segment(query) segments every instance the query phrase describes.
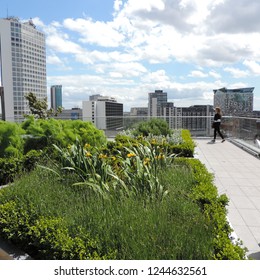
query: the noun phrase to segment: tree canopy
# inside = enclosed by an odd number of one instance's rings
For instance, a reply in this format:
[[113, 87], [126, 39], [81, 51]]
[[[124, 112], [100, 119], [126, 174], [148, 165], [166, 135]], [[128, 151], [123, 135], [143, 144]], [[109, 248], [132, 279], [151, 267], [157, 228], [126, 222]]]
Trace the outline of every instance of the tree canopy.
[[29, 104], [29, 108], [32, 116], [33, 115], [36, 118], [43, 119], [47, 119], [52, 116], [57, 116], [58, 114], [62, 112], [62, 107], [57, 107], [59, 108], [55, 111], [54, 109], [48, 109], [47, 97], [41, 100], [39, 100], [35, 94], [31, 92], [29, 92], [25, 97]]

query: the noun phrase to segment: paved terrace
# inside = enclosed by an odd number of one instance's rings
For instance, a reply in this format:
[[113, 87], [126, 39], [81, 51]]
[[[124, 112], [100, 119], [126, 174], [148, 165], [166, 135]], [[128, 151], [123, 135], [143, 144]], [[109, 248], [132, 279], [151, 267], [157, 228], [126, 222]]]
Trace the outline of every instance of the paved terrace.
[[217, 139], [215, 144], [210, 143], [210, 139], [200, 139], [196, 138], [195, 141], [197, 145], [195, 152], [195, 157], [199, 159], [207, 168], [209, 172], [213, 173], [215, 177], [215, 184], [218, 190], [219, 194], [225, 193], [230, 200], [228, 208], [228, 218], [236, 236], [243, 241], [244, 246], [248, 248], [249, 252], [246, 254], [251, 258], [260, 260], [260, 176], [260, 159], [250, 154], [228, 141], [221, 143], [221, 138]]

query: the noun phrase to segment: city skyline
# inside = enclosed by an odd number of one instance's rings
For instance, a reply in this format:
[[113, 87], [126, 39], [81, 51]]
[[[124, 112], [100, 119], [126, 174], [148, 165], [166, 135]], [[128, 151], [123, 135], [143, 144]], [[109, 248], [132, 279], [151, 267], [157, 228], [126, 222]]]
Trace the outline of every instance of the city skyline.
[[[32, 19], [37, 28], [46, 34], [47, 68], [47, 89], [56, 84], [62, 85], [63, 91], [63, 108], [81, 107], [82, 101], [87, 100], [90, 95], [97, 94], [114, 97], [120, 102], [124, 104], [124, 111], [130, 111], [130, 107], [147, 107], [148, 93], [157, 90], [162, 90], [168, 93], [168, 101], [179, 107], [186, 107], [200, 104], [204, 105], [213, 104], [213, 90], [224, 87], [231, 88], [255, 87], [254, 96], [254, 110], [260, 110], [260, 48], [259, 31], [260, 19], [258, 15], [260, 8], [260, 3], [255, 0], [249, 2], [244, 0], [209, 0], [206, 4], [199, 0], [184, 0], [176, 1], [162, 0], [90, 1], [81, 0], [65, 3], [61, 0], [36, 3], [31, 0], [3, 0], [0, 17], [15, 16], [23, 20]], [[47, 93], [50, 102], [49, 91]]]

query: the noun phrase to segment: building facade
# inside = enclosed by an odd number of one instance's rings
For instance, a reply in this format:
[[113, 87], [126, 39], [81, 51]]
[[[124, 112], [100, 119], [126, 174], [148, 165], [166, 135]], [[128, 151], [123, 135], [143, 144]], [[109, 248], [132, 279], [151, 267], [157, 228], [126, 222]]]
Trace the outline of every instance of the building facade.
[[90, 96], [89, 101], [83, 101], [82, 106], [82, 113], [83, 121], [89, 121], [93, 123], [98, 129], [107, 130], [119, 130], [123, 128], [123, 104], [116, 101], [113, 97], [109, 97], [98, 95], [94, 96]]
[[188, 129], [191, 133], [193, 135], [198, 135], [196, 136], [204, 135], [202, 136], [209, 135], [210, 135], [211, 131], [211, 127], [212, 119], [214, 115], [214, 110], [212, 105], [195, 105], [193, 106], [176, 108], [175, 112], [176, 118], [175, 122], [178, 126], [174, 128], [179, 128]]
[[62, 85], [55, 85], [51, 86], [50, 90], [51, 104], [51, 108], [55, 110], [56, 110], [60, 107], [62, 107]]
[[163, 116], [164, 113], [164, 109], [167, 105], [167, 92], [163, 92], [163, 90], [155, 90], [155, 92], [148, 93], [148, 116], [151, 117], [159, 117]]
[[130, 114], [128, 115], [133, 116], [139, 116], [143, 117], [144, 116], [148, 116], [148, 107], [132, 107], [130, 111]]
[[21, 22], [18, 18], [10, 17], [6, 18], [0, 19], [0, 52], [1, 84], [4, 89], [4, 97], [5, 117], [7, 121], [15, 121], [19, 122], [24, 119], [24, 115], [29, 113], [28, 103], [25, 98], [25, 95], [31, 92], [35, 94], [40, 101], [47, 97], [46, 68], [46, 58], [45, 35], [37, 29], [31, 20], [27, 22]]
[[231, 89], [223, 88], [215, 90], [213, 90], [214, 96], [214, 107], [219, 107], [222, 109], [223, 115], [227, 115], [226, 116], [230, 115], [234, 116], [235, 115], [242, 115], [251, 114], [253, 111], [253, 93], [254, 87], [248, 87], [250, 88], [245, 88]]

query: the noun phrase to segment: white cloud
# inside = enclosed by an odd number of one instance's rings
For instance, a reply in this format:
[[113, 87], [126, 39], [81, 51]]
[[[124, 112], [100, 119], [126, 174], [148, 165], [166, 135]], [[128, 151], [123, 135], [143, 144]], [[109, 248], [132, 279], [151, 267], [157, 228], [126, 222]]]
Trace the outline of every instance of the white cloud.
[[114, 3], [114, 9], [115, 11], [119, 11], [123, 3], [122, 0], [115, 0]]
[[58, 56], [54, 55], [50, 55], [48, 56], [47, 57], [47, 63], [49, 64], [62, 65], [63, 63], [62, 61]]
[[225, 66], [224, 71], [231, 73], [234, 78], [243, 78], [248, 76], [249, 75], [248, 71], [241, 70], [237, 68], [231, 67], [226, 67]]
[[209, 72], [209, 76], [210, 76], [216, 79], [220, 79], [221, 77], [221, 75], [215, 71], [211, 71]]
[[81, 19], [83, 18], [73, 19], [69, 18], [64, 20], [64, 27], [71, 31], [77, 32], [81, 35], [80, 41], [83, 43], [96, 44], [100, 46], [107, 47], [116, 47], [120, 45], [124, 40], [124, 36], [119, 32], [117, 30], [113, 22], [107, 22], [97, 21], [95, 22], [91, 19]]
[[202, 71], [195, 70], [190, 73], [192, 74], [187, 75], [191, 77], [203, 78], [208, 77], [208, 74], [203, 73]]
[[251, 72], [255, 75], [260, 75], [260, 64], [259, 64], [255, 61], [249, 60], [245, 60], [243, 63], [244, 65], [248, 67]]

